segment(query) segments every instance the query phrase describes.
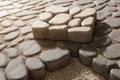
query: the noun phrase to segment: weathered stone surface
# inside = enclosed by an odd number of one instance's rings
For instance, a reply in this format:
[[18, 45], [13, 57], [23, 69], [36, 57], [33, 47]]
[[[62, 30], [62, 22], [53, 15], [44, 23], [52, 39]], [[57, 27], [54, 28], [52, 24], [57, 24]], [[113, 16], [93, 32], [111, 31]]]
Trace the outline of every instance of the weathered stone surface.
[[28, 42], [24, 42], [19, 45], [19, 49], [22, 53], [24, 56], [31, 56], [36, 54], [40, 52], [41, 50], [41, 46], [35, 41], [26, 41]]
[[9, 20], [5, 20], [1, 22], [1, 25], [4, 27], [8, 27], [12, 25], [12, 22]]
[[27, 34], [31, 32], [32, 32], [32, 27], [30, 26], [26, 26], [21, 29], [21, 34]]
[[9, 15], [9, 12], [5, 10], [1, 11], [0, 12], [0, 18], [5, 16]]
[[70, 21], [68, 20], [70, 20], [72, 16], [70, 14], [62, 13], [60, 14], [58, 14], [49, 21], [50, 24], [61, 25], [59, 24], [64, 24], [68, 22]]
[[4, 72], [3, 69], [0, 69], [0, 79], [3, 80], [7, 80]]
[[11, 61], [10, 62], [7, 66], [5, 70], [5, 71], [7, 78], [7, 79], [14, 80], [27, 80], [27, 70], [24, 64], [23, 58], [24, 57], [20, 56], [16, 58]]
[[116, 12], [117, 10], [118, 9], [114, 6], [106, 6], [105, 9], [106, 9], [110, 12]]
[[64, 13], [68, 12], [68, 8], [67, 7], [63, 7], [58, 5], [59, 6], [56, 5], [54, 5], [46, 8], [46, 12], [49, 12], [55, 14], [60, 13]]
[[15, 39], [17, 36], [18, 38], [19, 32], [17, 30], [16, 32], [12, 32], [6, 35], [3, 39], [7, 41]]
[[92, 8], [96, 6], [96, 4], [94, 3], [91, 3], [87, 4], [83, 7], [88, 8]]
[[48, 32], [48, 30], [49, 26], [50, 25], [45, 22], [38, 20], [34, 22], [32, 26], [32, 29], [34, 37], [38, 39], [44, 39], [48, 38], [49, 33], [48, 35], [49, 30]]
[[10, 32], [18, 30], [18, 27], [13, 26], [11, 27], [5, 28], [4, 30], [0, 31], [0, 34], [3, 34], [10, 33]]
[[110, 80], [119, 80], [120, 78], [120, 69], [112, 69], [110, 72]]
[[6, 48], [8, 49], [4, 49], [3, 52], [3, 53], [8, 55], [9, 58], [13, 58], [17, 56], [18, 56], [18, 52], [16, 48]]
[[94, 8], [88, 8], [79, 13], [74, 16], [75, 17], [83, 18], [91, 16], [95, 16], [96, 11], [95, 10]]
[[25, 22], [21, 20], [18, 20], [14, 22], [14, 26], [15, 25], [19, 27], [25, 26], [27, 24]]
[[68, 26], [72, 27], [76, 27], [80, 26], [81, 22], [81, 19], [79, 18], [75, 18], [71, 20], [68, 24]]
[[74, 7], [69, 10], [69, 14], [74, 15], [80, 12], [81, 12], [81, 8], [79, 7]]
[[21, 18], [23, 21], [31, 19], [36, 17], [36, 15], [26, 15], [28, 16], [24, 16]]
[[112, 31], [112, 30], [108, 25], [104, 24], [98, 24], [97, 28], [96, 26], [93, 33], [94, 35], [94, 37], [101, 37], [106, 35]]
[[112, 17], [115, 17], [116, 18], [120, 16], [120, 11], [112, 13]]
[[120, 31], [118, 30], [114, 30], [116, 31], [112, 31], [110, 34], [110, 38], [115, 41], [120, 42], [120, 38], [119, 34], [120, 36]]
[[45, 76], [46, 71], [45, 70], [45, 66], [40, 59], [34, 58], [28, 58], [25, 62], [26, 65], [29, 70], [29, 74], [31, 75], [32, 80], [42, 80]]
[[97, 56], [97, 53], [95, 48], [91, 45], [84, 45], [79, 51], [79, 58], [81, 63], [88, 66], [92, 66], [92, 62], [93, 58]]
[[91, 3], [93, 0], [78, 0], [80, 1], [76, 1], [74, 4], [84, 5], [85, 4]]
[[44, 21], [48, 21], [54, 16], [50, 13], [44, 12], [46, 13], [42, 13], [39, 15], [40, 19], [40, 20]]
[[120, 1], [118, 0], [111, 0], [115, 3], [120, 3]]
[[89, 17], [87, 18], [86, 18], [82, 21], [81, 26], [89, 26], [93, 28], [94, 26], [94, 18], [93, 17]]
[[118, 28], [120, 25], [119, 21], [120, 23], [120, 20], [116, 18], [108, 18], [103, 22], [113, 28]]
[[94, 39], [94, 43], [95, 47], [99, 48], [103, 48], [109, 46], [112, 42], [110, 38], [106, 37], [99, 37], [101, 38], [96, 38]]
[[67, 30], [68, 26], [66, 25], [61, 25], [59, 26], [51, 26], [49, 29], [49, 38], [55, 40], [67, 40]]
[[94, 71], [99, 74], [105, 77], [105, 79], [109, 80], [108, 79], [110, 70], [115, 67], [115, 65], [114, 61], [108, 60], [103, 57], [103, 56], [99, 56], [93, 59], [93, 61], [92, 66]]
[[16, 20], [18, 18], [15, 16], [7, 16], [8, 19], [12, 20]]
[[97, 19], [98, 20], [104, 20], [106, 17], [104, 13], [99, 11], [98, 13], [97, 11], [97, 17], [96, 15]]
[[5, 44], [0, 44], [0, 51], [4, 49], [7, 45]]
[[0, 67], [5, 67], [7, 64], [8, 60], [6, 55], [1, 53], [0, 54]]
[[[91, 27], [74, 27], [76, 28], [72, 28], [68, 29], [68, 34], [69, 40], [77, 42], [82, 42], [82, 43], [86, 42], [90, 42], [92, 38], [92, 31]], [[83, 37], [83, 35], [84, 35], [84, 36]]]
[[96, 0], [97, 5], [98, 4], [102, 4], [106, 2], [107, 1], [109, 0]]
[[0, 6], [6, 6], [12, 4], [12, 1], [1, 1], [0, 4]]
[[47, 50], [45, 51], [40, 54], [40, 59], [45, 63], [46, 67], [49, 71], [55, 71], [62, 68], [63, 67], [69, 64], [70, 60], [70, 54], [68, 50], [59, 48], [58, 47], [53, 49]]
[[33, 33], [28, 34], [26, 35], [26, 39], [31, 39], [29, 40], [34, 39]]
[[120, 49], [120, 45], [119, 44], [115, 44], [113, 45], [112, 45], [106, 48], [106, 49], [102, 51], [103, 56], [104, 56], [109, 59], [116, 59], [120, 57], [120, 53], [119, 55]]

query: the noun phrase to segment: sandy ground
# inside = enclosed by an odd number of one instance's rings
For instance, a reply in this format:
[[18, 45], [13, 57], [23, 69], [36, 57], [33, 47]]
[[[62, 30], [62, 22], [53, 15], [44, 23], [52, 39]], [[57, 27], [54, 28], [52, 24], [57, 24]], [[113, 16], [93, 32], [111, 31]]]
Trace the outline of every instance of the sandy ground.
[[71, 63], [69, 66], [67, 66], [64, 68], [58, 71], [50, 73], [48, 71], [47, 76], [45, 80], [105, 80], [103, 77], [98, 75], [99, 74], [94, 73], [92, 69], [89, 67], [87, 67], [81, 64], [78, 59], [74, 58], [72, 58]]

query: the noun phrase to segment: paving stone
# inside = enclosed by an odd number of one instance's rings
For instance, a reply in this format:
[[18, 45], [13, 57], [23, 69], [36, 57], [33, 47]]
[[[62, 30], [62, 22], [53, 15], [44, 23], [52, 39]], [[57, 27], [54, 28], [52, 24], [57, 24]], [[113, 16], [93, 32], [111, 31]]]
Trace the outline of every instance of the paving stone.
[[55, 71], [62, 68], [63, 67], [69, 64], [70, 62], [70, 54], [68, 50], [59, 48], [58, 46], [57, 48], [51, 49], [45, 51], [40, 54], [40, 59], [45, 63], [46, 67], [49, 71]]
[[[35, 7], [34, 5], [30, 5], [28, 6], [24, 6], [23, 9], [24, 10], [29, 10]], [[28, 14], [30, 13], [25, 13], [26, 14], [24, 15]], [[23, 16], [24, 14], [24, 13], [22, 14]], [[23, 12], [24, 12], [25, 11], [23, 11]], [[19, 13], [19, 15], [20, 15], [20, 14]]]
[[119, 20], [120, 22], [120, 20], [116, 18], [108, 18], [106, 19], [105, 19], [104, 23], [108, 25], [113, 28], [116, 28], [120, 26]]
[[24, 6], [21, 4], [17, 3], [13, 3], [13, 6], [16, 8], [22, 8]]
[[64, 24], [69, 22], [72, 16], [70, 14], [62, 13], [60, 14], [58, 14], [49, 21], [50, 24], [61, 25], [59, 24]]
[[120, 48], [120, 45], [118, 44], [114, 44], [110, 46], [105, 49], [104, 48], [102, 52], [103, 56], [104, 56], [109, 59], [118, 59], [120, 56], [119, 52]]
[[109, 6], [115, 6], [116, 4], [111, 0], [107, 3]]
[[6, 47], [8, 46], [5, 44], [0, 44], [0, 52], [2, 50]]
[[40, 59], [34, 58], [28, 58], [25, 62], [26, 65], [29, 70], [29, 74], [31, 75], [32, 80], [41, 80], [45, 77], [46, 71], [45, 70], [45, 66]]
[[87, 4], [83, 7], [88, 8], [92, 8], [96, 6], [96, 4], [94, 3], [91, 3]]
[[99, 38], [95, 38], [94, 41], [94, 45], [98, 48], [103, 48], [109, 46], [112, 42], [110, 38], [106, 37], [101, 37]]
[[89, 17], [85, 18], [81, 23], [81, 26], [89, 26], [93, 28], [94, 26], [94, 21], [95, 21], [93, 17]]
[[61, 25], [59, 26], [51, 26], [49, 29], [49, 38], [53, 40], [67, 40], [67, 30], [68, 26], [66, 25]]
[[13, 40], [14, 39], [19, 36], [19, 32], [17, 30], [16, 32], [12, 32], [6, 35], [3, 39], [7, 41]]
[[114, 6], [106, 6], [105, 8], [110, 12], [116, 12], [117, 10], [118, 9]]
[[97, 12], [97, 17], [96, 15], [97, 19], [98, 20], [104, 20], [106, 17], [104, 13], [102, 12]]
[[103, 4], [99, 5], [98, 5], [95, 7], [93, 8], [97, 11], [98, 11], [102, 9], [106, 6], [106, 3]]
[[97, 27], [95, 27], [94, 31], [93, 35], [94, 33], [94, 37], [101, 37], [106, 35], [112, 31], [113, 30], [109, 27], [108, 26], [108, 25], [102, 23], [97, 25], [99, 26]]
[[32, 26], [32, 29], [34, 37], [38, 39], [44, 39], [48, 38], [49, 33], [48, 35], [49, 30], [48, 32], [49, 24], [48, 23], [38, 20], [34, 22]]
[[119, 30], [114, 30], [116, 31], [112, 31], [110, 35], [110, 38], [115, 41], [120, 42], [120, 36], [119, 38], [120, 32]]
[[91, 16], [95, 16], [96, 11], [95, 10], [94, 8], [88, 8], [79, 13], [74, 16], [75, 17], [81, 18], [85, 18]]
[[0, 34], [4, 34], [12, 32], [18, 30], [18, 27], [14, 26], [6, 28], [4, 30], [0, 31]]
[[34, 39], [33, 33], [30, 33], [26, 35], [26, 39], [31, 39], [29, 40]]
[[75, 1], [74, 4], [84, 5], [85, 4], [91, 3], [93, 0], [78, 0], [80, 1]]
[[19, 37], [15, 39], [10, 42], [9, 41], [9, 46], [15, 46], [24, 40], [24, 38], [23, 37]]
[[119, 69], [120, 67], [120, 61], [117, 61], [117, 65]]
[[94, 71], [99, 74], [105, 77], [106, 80], [108, 80], [109, 76], [110, 70], [115, 67], [115, 62], [110, 60], [105, 59], [103, 56], [99, 56], [93, 59], [93, 61], [92, 66]]
[[21, 29], [21, 34], [27, 34], [31, 32], [32, 32], [32, 27], [30, 26], [26, 26]]
[[50, 13], [46, 12], [45, 13], [41, 13], [40, 16], [39, 14], [40, 20], [44, 21], [48, 21], [54, 16]]
[[57, 4], [64, 3], [73, 2], [73, 0], [57, 0], [53, 2], [53, 4]]
[[0, 12], [0, 18], [5, 16], [9, 15], [9, 12], [5, 10], [1, 11]]
[[23, 4], [30, 2], [30, 0], [21, 0], [20, 3]]
[[25, 26], [27, 24], [25, 22], [21, 20], [18, 20], [14, 22], [14, 26], [15, 25], [19, 27]]
[[12, 22], [9, 20], [5, 20], [1, 22], [1, 25], [4, 27], [8, 27], [12, 25]]
[[96, 50], [93, 46], [88, 44], [89, 45], [83, 45], [83, 46], [79, 51], [79, 58], [81, 63], [88, 66], [92, 66], [92, 62], [93, 58], [97, 56], [97, 54]]
[[7, 64], [8, 60], [6, 55], [1, 53], [0, 54], [0, 67], [5, 67]]
[[116, 18], [120, 16], [120, 11], [112, 13], [112, 17], [115, 17]]
[[3, 69], [0, 69], [0, 79], [3, 80], [7, 80], [4, 72]]
[[[69, 40], [77, 42], [81, 42], [82, 43], [86, 42], [90, 42], [92, 38], [92, 31], [91, 27], [74, 27], [76, 28], [72, 28], [68, 29], [68, 34]], [[83, 37], [83, 35], [84, 35], [84, 36]]]
[[23, 21], [31, 19], [36, 17], [36, 15], [26, 15], [28, 16], [24, 16], [21, 18]]
[[74, 7], [69, 10], [69, 14], [74, 15], [80, 12], [81, 12], [81, 8], [77, 6], [78, 7]]
[[24, 64], [24, 61], [22, 56], [20, 56], [10, 61], [5, 70], [5, 71], [7, 78], [7, 79], [14, 80], [27, 80], [27, 70]]
[[58, 5], [59, 6], [56, 5], [52, 5], [54, 6], [47, 7], [45, 11], [48, 12], [55, 14], [60, 13], [64, 13], [68, 12], [68, 8], [67, 7], [63, 7]]
[[104, 8], [102, 10], [98, 10], [106, 16], [106, 18], [110, 16], [111, 16], [111, 12], [110, 12]]
[[119, 80], [120, 78], [120, 69], [112, 69], [110, 72], [110, 80]]
[[118, 0], [112, 0], [113, 2], [117, 4], [120, 3], [120, 1]]
[[6, 53], [9, 58], [14, 58], [18, 56], [18, 50], [15, 48], [6, 48], [8, 49], [4, 49], [3, 52], [5, 55]]
[[108, 1], [109, 0], [96, 0], [97, 5], [98, 4], [102, 4]]
[[19, 49], [22, 53], [24, 56], [30, 56], [38, 54], [41, 50], [41, 47], [37, 42], [33, 41], [26, 41], [28, 42], [24, 42], [19, 45]]
[[68, 24], [69, 27], [76, 27], [80, 26], [81, 22], [81, 19], [79, 18], [75, 18], [71, 20]]
[[12, 3], [12, 1], [1, 1], [0, 4], [0, 6], [5, 6], [13, 4]]

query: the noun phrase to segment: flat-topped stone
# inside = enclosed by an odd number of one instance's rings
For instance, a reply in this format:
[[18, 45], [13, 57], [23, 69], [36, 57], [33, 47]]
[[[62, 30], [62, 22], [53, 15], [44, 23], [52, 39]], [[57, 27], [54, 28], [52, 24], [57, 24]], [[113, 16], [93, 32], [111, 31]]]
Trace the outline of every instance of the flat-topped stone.
[[93, 17], [89, 17], [87, 18], [86, 18], [82, 21], [81, 26], [89, 26], [93, 27], [94, 25], [94, 18]]
[[81, 19], [79, 18], [75, 18], [71, 20], [68, 24], [68, 26], [72, 27], [76, 27], [80, 26], [81, 22]]
[[4, 27], [8, 27], [12, 25], [12, 22], [9, 20], [5, 20], [1, 22], [1, 25]]
[[7, 56], [4, 54], [0, 53], [0, 67], [5, 67], [7, 65], [8, 61]]
[[74, 15], [80, 12], [81, 11], [82, 11], [80, 7], [74, 7], [69, 10], [69, 14]]
[[0, 68], [0, 79], [3, 80], [7, 80], [3, 69]]

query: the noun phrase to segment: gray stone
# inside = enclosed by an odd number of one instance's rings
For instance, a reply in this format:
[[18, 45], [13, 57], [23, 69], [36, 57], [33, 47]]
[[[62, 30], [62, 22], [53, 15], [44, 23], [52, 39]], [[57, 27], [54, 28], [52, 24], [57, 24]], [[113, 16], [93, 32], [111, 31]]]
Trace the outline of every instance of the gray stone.
[[4, 72], [3, 69], [0, 69], [0, 80], [7, 80]]
[[8, 46], [5, 44], [0, 44], [0, 52], [2, 50], [6, 47]]
[[109, 0], [96, 0], [97, 5], [98, 4], [102, 4], [108, 1]]
[[112, 17], [115, 17], [116, 18], [120, 16], [120, 11], [112, 13]]
[[62, 68], [63, 67], [69, 64], [70, 62], [70, 54], [68, 50], [59, 48], [58, 47], [53, 49], [47, 50], [45, 51], [40, 54], [40, 59], [45, 63], [47, 70], [51, 71], [55, 71]]
[[34, 37], [38, 39], [44, 39], [48, 38], [49, 33], [48, 35], [49, 30], [48, 32], [49, 24], [48, 23], [38, 20], [34, 22], [32, 26], [32, 29]]
[[110, 74], [110, 80], [120, 80], [120, 69], [111, 69]]
[[40, 59], [34, 58], [28, 58], [25, 62], [26, 65], [29, 70], [29, 74], [31, 75], [32, 80], [41, 80], [45, 77], [46, 71], [45, 70], [45, 66]]
[[67, 40], [67, 32], [68, 26], [66, 25], [61, 25], [59, 26], [51, 26], [49, 29], [49, 38], [53, 40]]
[[70, 14], [62, 13], [60, 14], [58, 14], [49, 21], [50, 24], [59, 25], [68, 23], [72, 17]]
[[118, 9], [114, 6], [106, 6], [105, 9], [106, 9], [110, 12], [116, 12], [117, 10]]
[[24, 42], [19, 45], [19, 49], [22, 53], [24, 56], [30, 56], [35, 55], [41, 51], [41, 46], [35, 41], [26, 41], [28, 42]]
[[93, 59], [93, 61], [92, 66], [94, 71], [99, 74], [105, 77], [106, 80], [110, 80], [108, 79], [109, 77], [109, 73], [111, 69], [115, 67], [115, 62], [110, 60], [105, 59], [103, 56], [99, 56]]
[[98, 5], [95, 7], [93, 8], [97, 11], [98, 11], [102, 9], [106, 6], [106, 3], [103, 4], [99, 5]]
[[10, 61], [5, 70], [5, 71], [7, 78], [7, 79], [12, 80], [27, 80], [27, 70], [24, 64], [24, 61], [22, 56], [20, 56]]
[[73, 3], [76, 4], [83, 5], [86, 4], [90, 3], [94, 0], [80, 0]]
[[97, 19], [98, 20], [104, 20], [106, 17], [104, 13], [102, 12], [97, 12], [97, 17], [96, 15]]
[[91, 3], [87, 4], [83, 7], [88, 8], [92, 8], [96, 6], [96, 4], [94, 3]]
[[9, 58], [13, 58], [18, 56], [18, 52], [16, 48], [6, 48], [8, 49], [4, 49], [3, 52], [3, 53], [8, 55]]
[[68, 26], [72, 27], [76, 27], [80, 26], [81, 22], [81, 19], [79, 18], [75, 18], [71, 20], [68, 24]]
[[103, 22], [113, 28], [116, 28], [120, 26], [120, 22], [119, 24], [120, 20], [116, 18], [108, 18]]
[[6, 35], [3, 39], [7, 41], [13, 40], [14, 39], [19, 36], [19, 32], [17, 30], [16, 32], [12, 32]]
[[79, 51], [79, 58], [81, 63], [88, 66], [92, 66], [92, 62], [93, 58], [97, 56], [97, 53], [95, 48], [91, 45], [83, 45], [83, 46]]
[[112, 0], [113, 2], [117, 4], [120, 3], [120, 1], [118, 0]]
[[4, 54], [0, 53], [0, 67], [5, 67], [7, 65], [8, 61], [7, 56]]

